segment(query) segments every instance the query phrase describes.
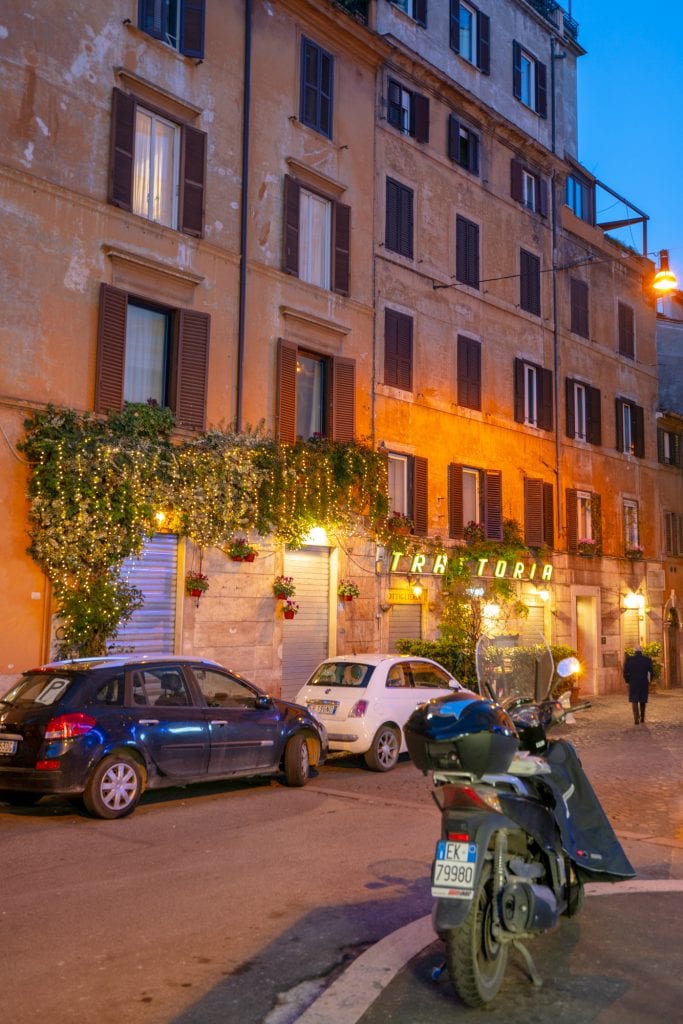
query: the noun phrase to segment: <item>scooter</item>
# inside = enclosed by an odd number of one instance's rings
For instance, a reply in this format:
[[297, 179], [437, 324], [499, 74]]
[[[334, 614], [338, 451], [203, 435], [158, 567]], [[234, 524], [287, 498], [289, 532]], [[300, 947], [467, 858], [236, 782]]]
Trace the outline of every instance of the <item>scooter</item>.
[[[573, 745], [565, 739], [548, 740], [547, 731], [590, 705], [550, 699], [555, 663], [543, 637], [521, 642], [518, 636], [481, 637], [476, 656], [480, 694], [465, 690], [428, 702], [416, 710], [405, 725], [406, 741], [413, 764], [433, 777], [433, 796], [441, 812], [441, 830], [432, 867], [433, 920], [435, 931], [445, 944], [445, 962], [436, 975], [447, 969], [454, 988], [464, 1003], [475, 1008], [493, 1001], [502, 986], [511, 947], [520, 952], [533, 985], [543, 984], [525, 942], [557, 926], [561, 918], [574, 916], [582, 906], [585, 880], [621, 881], [635, 874], [583, 770]], [[577, 670], [576, 659], [566, 659], [556, 667], [560, 678]]]

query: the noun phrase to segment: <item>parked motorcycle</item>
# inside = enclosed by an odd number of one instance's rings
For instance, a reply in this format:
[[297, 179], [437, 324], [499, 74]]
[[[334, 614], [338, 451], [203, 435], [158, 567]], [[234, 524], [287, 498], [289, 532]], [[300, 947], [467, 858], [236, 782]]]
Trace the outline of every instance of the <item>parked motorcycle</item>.
[[[446, 946], [446, 966], [457, 995], [469, 1006], [482, 1006], [495, 998], [503, 982], [511, 946], [520, 952], [534, 986], [543, 984], [524, 941], [556, 927], [562, 916], [572, 917], [581, 908], [585, 880], [621, 881], [635, 874], [583, 770], [573, 745], [565, 739], [548, 740], [546, 731], [564, 721], [568, 714], [591, 707], [589, 703], [573, 705], [550, 698], [554, 669], [553, 657], [543, 637], [521, 643], [517, 636], [480, 639], [476, 656], [480, 695], [466, 691], [430, 701], [416, 710], [404, 726], [410, 758], [419, 769], [432, 773], [435, 800], [441, 811], [442, 826], [433, 864], [434, 928]], [[569, 675], [575, 668], [570, 659], [557, 665], [558, 675]]]

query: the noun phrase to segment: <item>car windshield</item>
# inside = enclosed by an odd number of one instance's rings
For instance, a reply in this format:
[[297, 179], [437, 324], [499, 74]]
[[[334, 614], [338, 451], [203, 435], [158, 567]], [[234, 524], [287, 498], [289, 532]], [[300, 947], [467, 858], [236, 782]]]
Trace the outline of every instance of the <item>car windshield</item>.
[[334, 686], [363, 688], [367, 686], [369, 680], [374, 670], [374, 666], [361, 663], [343, 662], [336, 662], [324, 663], [317, 668], [309, 680], [308, 685], [315, 686]]
[[38, 705], [49, 706], [57, 703], [74, 683], [78, 676], [73, 674], [51, 673], [32, 673], [23, 677], [3, 698], [3, 702], [10, 705]]

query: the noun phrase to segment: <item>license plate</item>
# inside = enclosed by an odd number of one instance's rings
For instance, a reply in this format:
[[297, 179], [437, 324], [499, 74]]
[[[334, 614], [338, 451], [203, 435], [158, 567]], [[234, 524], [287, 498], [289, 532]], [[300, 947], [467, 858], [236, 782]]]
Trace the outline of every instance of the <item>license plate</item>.
[[16, 752], [17, 748], [17, 741], [13, 740], [6, 740], [2, 739], [4, 740], [0, 740], [0, 754], [12, 754]]
[[441, 840], [437, 843], [432, 880], [432, 895], [441, 898], [471, 899], [473, 895], [477, 854], [477, 847], [475, 843]]
[[327, 702], [323, 701], [321, 702], [308, 703], [309, 710], [315, 714], [330, 715], [335, 715], [337, 706], [334, 702]]

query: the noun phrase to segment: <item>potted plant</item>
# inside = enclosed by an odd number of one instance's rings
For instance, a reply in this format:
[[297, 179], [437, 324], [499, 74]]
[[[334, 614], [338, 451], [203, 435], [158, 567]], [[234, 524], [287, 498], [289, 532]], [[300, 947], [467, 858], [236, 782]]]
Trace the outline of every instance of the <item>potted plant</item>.
[[208, 576], [198, 571], [191, 570], [186, 573], [185, 583], [186, 593], [190, 596], [198, 598], [209, 588]]
[[240, 536], [232, 539], [229, 544], [227, 550], [229, 557], [234, 561], [240, 561], [253, 562], [258, 552], [257, 547], [249, 543], [246, 538]]
[[393, 511], [390, 515], [387, 521], [388, 529], [393, 533], [400, 535], [407, 535], [411, 533], [413, 526], [412, 520], [407, 516], [397, 511]]
[[289, 620], [293, 619], [299, 610], [299, 604], [287, 597], [283, 606], [283, 617]]
[[341, 580], [337, 590], [337, 595], [345, 601], [352, 601], [354, 597], [358, 597], [360, 593], [359, 588], [352, 582], [344, 580]]
[[467, 545], [474, 545], [482, 543], [486, 540], [486, 530], [484, 524], [471, 520], [464, 526], [463, 536]]
[[294, 595], [296, 590], [293, 577], [281, 575], [276, 577], [273, 583], [273, 591], [276, 598], [284, 600]]
[[577, 542], [577, 552], [582, 555], [587, 556], [594, 556], [597, 552], [597, 543], [595, 539], [591, 538], [580, 538]]
[[637, 544], [635, 545], [629, 545], [625, 547], [625, 557], [632, 561], [637, 561], [642, 560], [644, 552], [644, 546]]

